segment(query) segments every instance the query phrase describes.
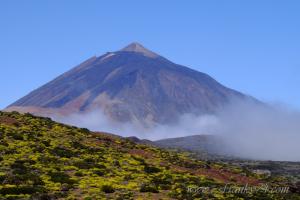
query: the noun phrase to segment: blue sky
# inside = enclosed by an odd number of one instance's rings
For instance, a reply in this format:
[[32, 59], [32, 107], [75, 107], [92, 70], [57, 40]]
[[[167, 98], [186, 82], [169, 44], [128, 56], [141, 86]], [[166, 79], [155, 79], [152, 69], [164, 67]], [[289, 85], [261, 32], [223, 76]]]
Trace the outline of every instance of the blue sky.
[[85, 1], [57, 0], [32, 1], [0, 0], [0, 71], [1, 75], [0, 84], [0, 109], [4, 107], [31, 91], [92, 56], [119, 49], [134, 41], [140, 42], [148, 48], [175, 62], [209, 74], [223, 84], [227, 86], [251, 95], [268, 102], [281, 102], [300, 109], [300, 11], [300, 1], [253, 0], [249, 1], [232, 0], [224, 1], [216, 1], [212, 0], [202, 1], [197, 0], [183, 1], [166, 0], [162, 1], [154, 0], [148, 1], [134, 0], [122, 1], [112, 0], [108, 1], [92, 0]]

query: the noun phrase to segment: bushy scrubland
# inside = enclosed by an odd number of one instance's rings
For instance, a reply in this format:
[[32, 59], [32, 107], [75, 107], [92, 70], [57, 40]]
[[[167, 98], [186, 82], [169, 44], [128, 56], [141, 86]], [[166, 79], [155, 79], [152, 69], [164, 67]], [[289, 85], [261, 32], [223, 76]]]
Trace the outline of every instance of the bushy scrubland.
[[[266, 181], [263, 177], [259, 177], [244, 169], [224, 164], [201, 161], [189, 158], [187, 154], [168, 151], [147, 145], [138, 144], [122, 138], [102, 133], [93, 133], [88, 130], [65, 125], [54, 122], [48, 118], [37, 117], [27, 114], [0, 112], [0, 199], [120, 199], [246, 199], [297, 199], [297, 194], [292, 193], [284, 196], [270, 193], [224, 194], [218, 188], [224, 187], [228, 182], [232, 187], [246, 184], [257, 185]], [[214, 188], [210, 193], [189, 192], [187, 188], [192, 187], [207, 187]], [[271, 185], [281, 185], [277, 180], [268, 180]]]

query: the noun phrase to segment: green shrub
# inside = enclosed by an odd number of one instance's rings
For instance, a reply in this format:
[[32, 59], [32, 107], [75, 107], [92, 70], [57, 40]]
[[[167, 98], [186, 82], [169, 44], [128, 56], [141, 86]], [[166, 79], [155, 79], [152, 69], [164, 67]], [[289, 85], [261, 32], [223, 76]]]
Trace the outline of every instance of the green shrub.
[[96, 163], [93, 159], [88, 159], [90, 158], [79, 161], [77, 161], [74, 163], [74, 167], [75, 166], [81, 169], [89, 169], [93, 168], [106, 169], [106, 167], [104, 165]]
[[101, 188], [102, 191], [106, 193], [114, 193], [115, 191], [115, 190], [112, 185], [103, 185]]
[[69, 158], [73, 157], [77, 155], [76, 153], [72, 151], [62, 147], [56, 147], [52, 150], [52, 154], [56, 155], [60, 157], [64, 157]]
[[18, 140], [23, 140], [24, 139], [23, 135], [17, 132], [14, 132], [10, 134], [13, 139]]
[[159, 168], [153, 166], [145, 165], [144, 167], [144, 171], [147, 173], [157, 173], [161, 171]]
[[73, 148], [83, 150], [81, 149], [86, 149], [90, 148], [77, 141], [72, 141], [71, 144]]
[[51, 181], [56, 182], [69, 184], [71, 185], [75, 183], [76, 181], [71, 179], [69, 175], [62, 172], [51, 172], [47, 174], [51, 177]]
[[6, 175], [0, 175], [0, 183], [1, 185], [6, 178]]
[[145, 183], [143, 183], [140, 188], [140, 192], [141, 192], [145, 193], [143, 192], [159, 193], [159, 191], [157, 187], [153, 184]]
[[86, 128], [81, 128], [80, 131], [84, 133], [90, 133], [90, 130]]
[[45, 145], [47, 147], [51, 146], [50, 145], [50, 141], [48, 140], [44, 140], [40, 142]]
[[117, 167], [120, 167], [121, 166], [119, 161], [118, 160], [114, 160], [113, 165]]
[[116, 200], [126, 200], [124, 199], [129, 200], [133, 200], [134, 199], [133, 196], [133, 192], [127, 191], [129, 192], [123, 192], [117, 196]]
[[106, 172], [104, 171], [106, 170], [100, 169], [96, 169], [92, 171], [94, 172], [93, 173], [99, 176], [104, 176]]
[[15, 195], [18, 194], [33, 194], [39, 192], [43, 192], [46, 190], [42, 187], [40, 186], [17, 186], [13, 187], [4, 187], [0, 189], [0, 194], [4, 195], [15, 194]]
[[171, 188], [172, 182], [172, 177], [170, 176], [163, 176], [159, 174], [159, 175], [154, 177], [151, 179], [151, 183], [152, 183], [158, 187], [163, 190], [169, 190]]
[[80, 177], [84, 175], [81, 171], [77, 171], [73, 174], [76, 176]]

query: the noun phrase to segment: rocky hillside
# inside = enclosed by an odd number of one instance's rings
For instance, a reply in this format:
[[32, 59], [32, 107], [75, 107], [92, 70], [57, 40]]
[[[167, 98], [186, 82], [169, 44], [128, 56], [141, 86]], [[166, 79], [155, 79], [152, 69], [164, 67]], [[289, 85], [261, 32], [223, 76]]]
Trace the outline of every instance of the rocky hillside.
[[[281, 194], [283, 195], [260, 192], [255, 192], [244, 194], [223, 193], [220, 189], [226, 185], [236, 187], [246, 184], [256, 186], [265, 183], [275, 186], [285, 185], [283, 180], [272, 180], [253, 174], [245, 169], [220, 163], [206, 162], [189, 158], [187, 154], [167, 151], [145, 144], [138, 144], [123, 138], [103, 133], [93, 133], [88, 130], [69, 126], [53, 122], [48, 118], [36, 117], [30, 114], [0, 112], [0, 199], [99, 199], [203, 199], [292, 199], [297, 197], [297, 193]], [[188, 189], [197, 187], [208, 187], [212, 190], [204, 193], [192, 192]]]

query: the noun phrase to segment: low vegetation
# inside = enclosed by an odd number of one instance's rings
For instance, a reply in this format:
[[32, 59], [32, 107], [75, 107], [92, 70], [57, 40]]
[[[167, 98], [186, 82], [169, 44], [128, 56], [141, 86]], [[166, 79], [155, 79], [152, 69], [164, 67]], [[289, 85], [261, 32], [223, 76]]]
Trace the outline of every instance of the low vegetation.
[[[214, 162], [208, 162], [190, 158], [187, 154], [169, 151], [143, 144], [137, 144], [129, 140], [103, 133], [93, 133], [88, 130], [57, 123], [48, 118], [37, 117], [27, 114], [0, 112], [0, 199], [83, 199], [87, 200], [92, 199], [222, 199], [299, 199], [297, 191], [286, 194], [280, 194], [268, 192], [226, 193], [219, 189], [226, 187], [236, 187], [245, 185], [256, 186], [267, 182], [271, 186], [281, 186], [280, 180], [273, 180], [260, 177], [248, 170], [231, 165]], [[205, 187], [210, 188], [209, 192], [202, 192], [189, 189], [197, 187]]]

